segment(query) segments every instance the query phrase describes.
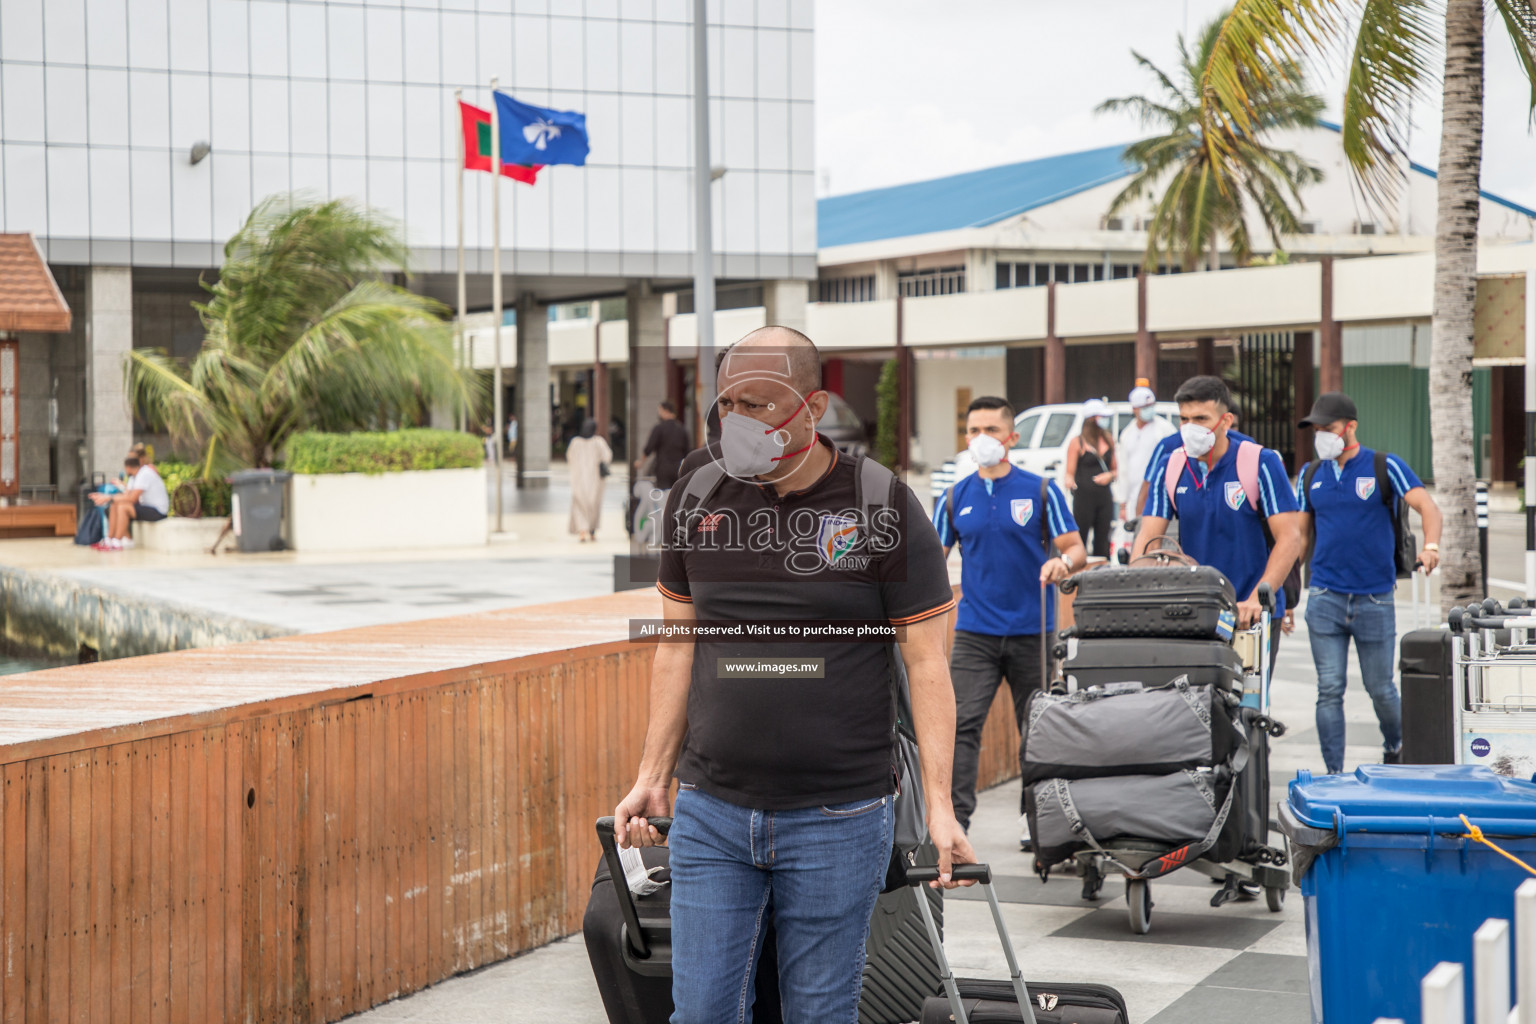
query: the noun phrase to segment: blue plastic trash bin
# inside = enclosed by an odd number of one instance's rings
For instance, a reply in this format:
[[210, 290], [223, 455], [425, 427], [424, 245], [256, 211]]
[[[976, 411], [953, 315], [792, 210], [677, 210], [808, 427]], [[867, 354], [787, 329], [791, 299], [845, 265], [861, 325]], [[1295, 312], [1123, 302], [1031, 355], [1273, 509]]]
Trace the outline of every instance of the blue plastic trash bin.
[[[1304, 900], [1313, 1024], [1369, 1024], [1381, 1017], [1420, 1021], [1420, 982], [1441, 960], [1471, 965], [1473, 932], [1489, 917], [1513, 921], [1515, 889], [1531, 875], [1485, 845], [1461, 837], [1466, 830], [1457, 816], [1463, 814], [1501, 847], [1536, 866], [1536, 783], [1505, 778], [1479, 766], [1367, 765], [1352, 774], [1316, 777], [1303, 770], [1289, 786], [1289, 800], [1280, 807], [1280, 826], [1290, 840], [1295, 872]], [[1466, 1020], [1474, 1020], [1468, 984]]]

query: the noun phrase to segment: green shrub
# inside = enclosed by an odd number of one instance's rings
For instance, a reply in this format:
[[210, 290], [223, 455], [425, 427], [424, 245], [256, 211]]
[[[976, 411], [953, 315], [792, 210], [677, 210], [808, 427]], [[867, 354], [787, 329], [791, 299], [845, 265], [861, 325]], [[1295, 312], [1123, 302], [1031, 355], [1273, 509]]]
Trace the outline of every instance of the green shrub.
[[877, 406], [877, 425], [873, 457], [888, 468], [895, 469], [899, 455], [900, 445], [906, 440], [899, 437], [900, 402], [899, 387], [899, 368], [896, 360], [889, 360], [884, 363], [876, 386]]
[[285, 465], [288, 470], [301, 474], [379, 473], [418, 470], [469, 468], [480, 466], [484, 458], [483, 442], [470, 434], [436, 429], [403, 429], [384, 433], [359, 432], [338, 434], [311, 432], [296, 434], [288, 443]]
[[224, 517], [230, 515], [230, 486], [222, 477], [210, 480], [201, 478], [202, 466], [190, 464], [173, 457], [154, 465], [160, 474], [172, 499], [172, 515], [176, 514], [175, 494], [181, 484], [191, 482], [198, 486], [201, 502], [201, 516], [206, 517]]

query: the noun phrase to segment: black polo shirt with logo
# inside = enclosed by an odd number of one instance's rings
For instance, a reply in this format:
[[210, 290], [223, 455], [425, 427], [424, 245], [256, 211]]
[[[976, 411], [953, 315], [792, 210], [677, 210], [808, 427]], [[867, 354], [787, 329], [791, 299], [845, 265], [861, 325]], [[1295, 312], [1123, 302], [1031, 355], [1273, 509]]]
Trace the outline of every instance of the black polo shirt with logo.
[[[943, 551], [935, 531], [909, 487], [896, 485], [889, 518], [872, 538], [856, 513], [856, 460], [817, 436], [835, 458], [823, 477], [806, 490], [780, 496], [771, 488], [726, 477], [704, 508], [679, 512], [687, 476], [670, 491], [657, 587], [670, 599], [693, 603], [697, 620], [710, 623], [845, 622], [867, 621], [907, 625], [947, 612], [953, 602]], [[677, 770], [678, 779], [732, 804], [768, 810], [787, 810], [876, 797], [893, 792], [893, 708], [889, 643], [831, 639], [763, 641], [734, 638], [696, 641], [687, 709], [688, 731]], [[822, 665], [821, 678], [733, 677], [718, 671], [721, 658], [801, 659]]]

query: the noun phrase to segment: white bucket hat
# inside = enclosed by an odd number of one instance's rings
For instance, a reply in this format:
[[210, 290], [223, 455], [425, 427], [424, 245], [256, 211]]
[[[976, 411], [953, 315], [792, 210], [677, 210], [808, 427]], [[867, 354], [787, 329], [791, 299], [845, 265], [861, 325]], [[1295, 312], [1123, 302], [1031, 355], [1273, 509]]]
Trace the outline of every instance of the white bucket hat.
[[1129, 401], [1133, 408], [1142, 408], [1153, 404], [1156, 400], [1154, 392], [1147, 386], [1136, 386], [1129, 394]]

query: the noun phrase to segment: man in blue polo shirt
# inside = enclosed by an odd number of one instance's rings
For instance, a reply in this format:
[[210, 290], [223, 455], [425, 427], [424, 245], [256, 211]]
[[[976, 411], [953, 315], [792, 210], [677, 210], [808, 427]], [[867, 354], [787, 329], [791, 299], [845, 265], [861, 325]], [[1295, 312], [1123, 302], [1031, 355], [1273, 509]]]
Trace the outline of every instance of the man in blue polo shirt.
[[1315, 523], [1314, 545], [1305, 615], [1318, 681], [1316, 725], [1327, 771], [1334, 775], [1344, 769], [1345, 725], [1343, 708], [1350, 638], [1354, 639], [1364, 685], [1372, 700], [1383, 740], [1384, 763], [1399, 763], [1402, 739], [1400, 699], [1393, 677], [1393, 656], [1396, 643], [1394, 592], [1398, 571], [1396, 552], [1397, 502], [1405, 502], [1421, 515], [1426, 542], [1418, 557], [1427, 574], [1437, 565], [1442, 514], [1410, 467], [1398, 456], [1362, 448], [1357, 440], [1358, 412], [1349, 396], [1335, 391], [1321, 395], [1300, 425], [1313, 427], [1317, 461], [1308, 463], [1297, 478], [1296, 497], [1303, 515], [1304, 536]]
[[1284, 614], [1283, 582], [1302, 551], [1301, 521], [1281, 457], [1270, 449], [1258, 449], [1254, 480], [1244, 479], [1238, 462], [1243, 443], [1231, 439], [1231, 396], [1224, 382], [1214, 376], [1198, 376], [1185, 381], [1174, 397], [1180, 408], [1184, 463], [1170, 497], [1167, 476], [1168, 457], [1163, 460], [1164, 472], [1151, 483], [1132, 555], [1141, 555], [1152, 538], [1164, 535], [1171, 518], [1179, 518], [1181, 548], [1199, 563], [1217, 568], [1232, 581], [1238, 598], [1239, 627], [1246, 628], [1260, 619], [1257, 584], [1267, 582], [1274, 595], [1276, 621]]
[[[1056, 484], [1011, 465], [1005, 455], [1017, 440], [1012, 406], [1000, 397], [980, 397], [969, 405], [967, 415], [968, 448], [979, 466], [977, 473], [960, 479], [936, 504], [933, 521], [946, 555], [957, 542], [962, 548], [962, 591], [951, 658], [951, 677], [956, 692], [957, 714], [951, 793], [957, 821], [966, 829], [976, 803], [975, 791], [981, 733], [1001, 679], [1006, 678], [1012, 692], [1016, 718], [1021, 727], [1028, 693], [1041, 686], [1041, 600], [1044, 587], [1085, 564], [1086, 553], [1067, 502]], [[1046, 606], [1046, 632], [1054, 628], [1055, 608]]]

